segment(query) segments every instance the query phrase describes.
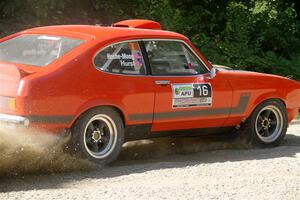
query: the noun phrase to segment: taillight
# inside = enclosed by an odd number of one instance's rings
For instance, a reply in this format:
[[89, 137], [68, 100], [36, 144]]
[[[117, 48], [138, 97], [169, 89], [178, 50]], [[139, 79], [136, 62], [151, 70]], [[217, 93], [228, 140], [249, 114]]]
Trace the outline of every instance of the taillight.
[[0, 97], [0, 108], [2, 109], [14, 111], [16, 110], [16, 98], [10, 97]]
[[8, 107], [9, 109], [14, 111], [15, 109], [16, 111], [16, 99], [14, 98], [9, 98], [8, 101]]

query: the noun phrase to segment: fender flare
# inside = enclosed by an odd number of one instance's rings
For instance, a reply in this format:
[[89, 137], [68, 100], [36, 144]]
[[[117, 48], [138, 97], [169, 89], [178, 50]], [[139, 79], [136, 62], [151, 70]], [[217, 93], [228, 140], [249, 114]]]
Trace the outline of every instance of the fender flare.
[[125, 125], [127, 124], [127, 117], [125, 116], [128, 116], [124, 105], [119, 105], [110, 101], [102, 100], [104, 99], [98, 100], [100, 99], [95, 99], [86, 102], [79, 107], [75, 113], [75, 114], [72, 120], [68, 125], [68, 128], [71, 128], [76, 121], [81, 115], [90, 110], [99, 107], [105, 107], [103, 106], [111, 107], [115, 109], [120, 113], [121, 117], [122, 118]]

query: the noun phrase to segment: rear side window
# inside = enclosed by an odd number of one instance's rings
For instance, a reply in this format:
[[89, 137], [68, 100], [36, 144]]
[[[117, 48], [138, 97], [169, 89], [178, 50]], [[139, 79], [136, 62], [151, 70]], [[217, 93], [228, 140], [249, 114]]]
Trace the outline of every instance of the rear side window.
[[184, 43], [176, 41], [146, 41], [145, 44], [146, 50], [148, 55], [152, 73], [154, 75], [194, 75], [207, 73], [208, 71], [202, 62], [200, 62], [198, 58], [192, 53], [190, 49], [188, 49]]
[[121, 43], [115, 44], [109, 46], [102, 50], [95, 56], [94, 60], [94, 64], [97, 69], [107, 72], [114, 73], [122, 74], [141, 75], [146, 74], [145, 66], [141, 50], [138, 42], [125, 42]]
[[83, 42], [82, 40], [63, 37], [58, 36], [36, 35], [31, 35], [22, 35], [8, 40], [0, 43], [0, 61], [29, 65], [42, 67], [47, 65], [56, 60]]

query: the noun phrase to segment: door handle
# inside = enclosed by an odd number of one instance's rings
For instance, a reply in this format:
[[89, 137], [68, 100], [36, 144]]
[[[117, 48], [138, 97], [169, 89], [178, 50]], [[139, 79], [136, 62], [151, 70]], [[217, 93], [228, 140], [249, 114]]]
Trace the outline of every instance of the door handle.
[[169, 85], [170, 83], [170, 81], [166, 80], [156, 80], [155, 83], [157, 85]]

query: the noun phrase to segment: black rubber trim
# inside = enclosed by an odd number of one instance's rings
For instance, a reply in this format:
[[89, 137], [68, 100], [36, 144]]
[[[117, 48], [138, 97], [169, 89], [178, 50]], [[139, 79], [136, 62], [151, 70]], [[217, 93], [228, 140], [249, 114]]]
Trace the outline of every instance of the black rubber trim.
[[128, 116], [130, 121], [135, 121], [152, 120], [153, 118], [156, 120], [165, 119], [169, 119], [185, 117], [197, 117], [219, 115], [239, 114], [244, 113], [246, 109], [249, 102], [250, 96], [249, 94], [242, 94], [240, 98], [238, 106], [234, 108], [221, 108], [213, 109], [199, 110], [195, 110], [179, 111], [169, 112], [155, 113], [154, 115], [150, 114], [132, 114]]
[[72, 116], [29, 116], [28, 118], [30, 122], [40, 123], [57, 124], [67, 124], [71, 123], [74, 117]]
[[[153, 113], [139, 114], [132, 114], [128, 116], [129, 120], [132, 121], [139, 121], [150, 120], [157, 119], [155, 120], [164, 119], [169, 119], [185, 117], [190, 117], [220, 115], [236, 114], [240, 114], [244, 112], [245, 111], [249, 101], [250, 97], [250, 95], [246, 94], [242, 94], [240, 98], [240, 100], [238, 106], [234, 108], [218, 108], [216, 109], [198, 110], [179, 111], [169, 112], [158, 113], [152, 114]], [[28, 118], [30, 122], [40, 123], [57, 124], [67, 124], [71, 123], [74, 117], [75, 116], [29, 116]]]
[[143, 58], [147, 73], [147, 75], [151, 75], [152, 74], [150, 64], [149, 58], [147, 53], [145, 45], [143, 41], [139, 41], [139, 45], [142, 52]]
[[152, 125], [151, 123], [147, 124], [133, 125], [126, 126], [125, 131], [125, 140], [127, 141], [141, 139], [149, 138], [150, 136], [151, 129]]
[[151, 132], [151, 124], [142, 124], [140, 125], [135, 125], [126, 127], [125, 132], [125, 141], [129, 141], [136, 140], [153, 138], [164, 137], [177, 137], [198, 136], [222, 136], [223, 132], [228, 138], [228, 134], [232, 133], [236, 130], [235, 127], [221, 127], [205, 128], [187, 129], [179, 130], [165, 131]]
[[232, 109], [230, 114], [237, 114], [244, 113], [246, 109], [249, 102], [250, 96], [249, 94], [242, 94], [240, 98], [239, 105], [236, 107]]

